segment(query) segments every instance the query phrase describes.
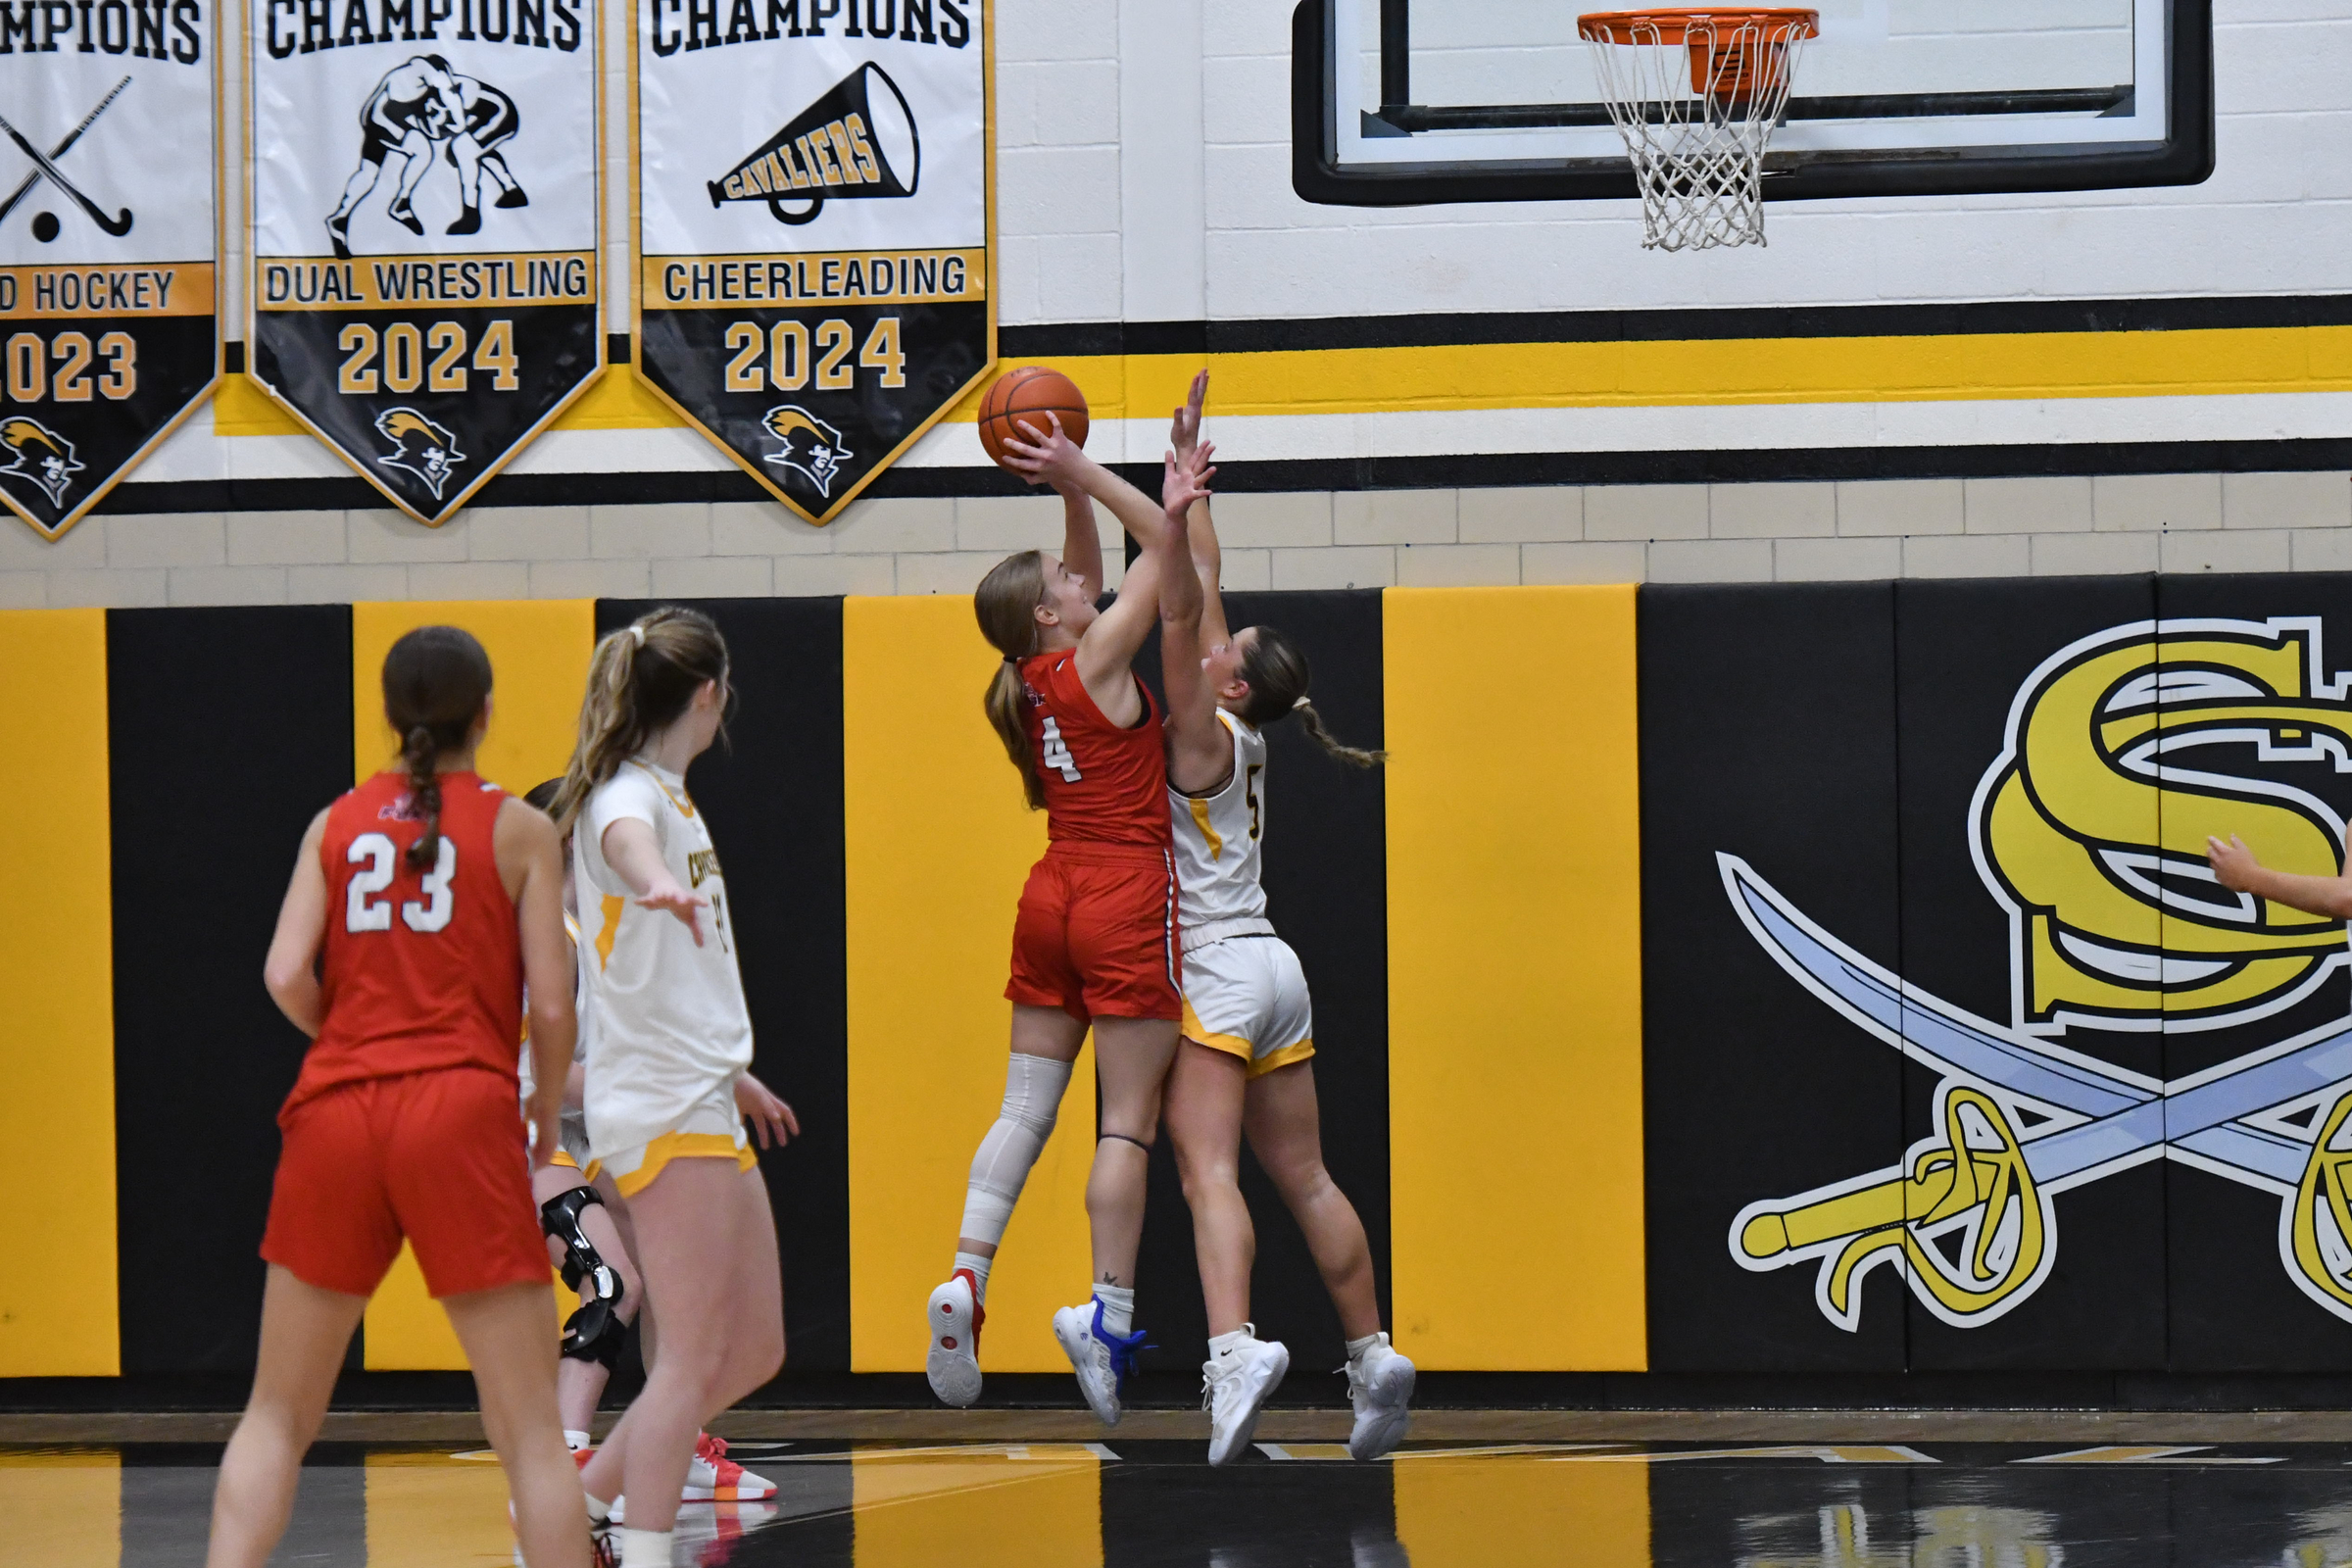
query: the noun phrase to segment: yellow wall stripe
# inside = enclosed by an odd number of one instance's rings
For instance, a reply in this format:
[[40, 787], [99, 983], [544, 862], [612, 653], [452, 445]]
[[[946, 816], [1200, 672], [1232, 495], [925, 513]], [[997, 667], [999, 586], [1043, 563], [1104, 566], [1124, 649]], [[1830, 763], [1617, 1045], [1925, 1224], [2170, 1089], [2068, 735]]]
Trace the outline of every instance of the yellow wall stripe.
[[1393, 1288], [1397, 1342], [1428, 1369], [1637, 1370], [1645, 1367], [1645, 1334], [1635, 588], [1391, 589], [1384, 595], [1387, 767]]
[[[395, 764], [398, 745], [383, 717], [380, 668], [392, 643], [412, 628], [432, 624], [457, 624], [480, 639], [491, 658], [494, 675], [491, 722], [476, 763], [483, 776], [517, 794], [562, 771], [570, 757], [594, 636], [593, 600], [462, 603], [367, 603], [353, 606], [354, 755], [355, 781]], [[445, 1315], [430, 1299], [413, 1252], [406, 1247], [367, 1310], [364, 1360], [369, 1370], [463, 1370], [467, 1363]]]
[[112, 987], [110, 788], [105, 612], [63, 609], [0, 614], [0, 852], [14, 893], [0, 903], [0, 1376], [112, 1376], [120, 1371]]
[[[1025, 810], [1018, 780], [982, 712], [982, 695], [998, 663], [963, 596], [847, 599], [844, 609], [844, 757], [852, 1350], [853, 1371], [913, 1371], [924, 1364], [923, 1302], [950, 1270], [971, 1154], [1002, 1103], [1010, 1006], [1003, 998], [1017, 893], [1045, 843], [1045, 817]], [[1083, 1186], [1093, 1151], [1095, 1113], [1092, 1063], [1081, 1059], [1045, 1152], [1031, 1175], [993, 1273], [981, 1354], [986, 1371], [1054, 1371], [1067, 1366], [1050, 1331], [1052, 1309], [1084, 1298], [1091, 1268]]]
[[[1183, 399], [1191, 376], [1205, 364], [1215, 375], [1217, 414], [1224, 416], [1475, 410], [2208, 395], [2327, 391], [2352, 389], [2352, 326], [2285, 326], [2152, 331], [1973, 333], [1899, 336], [1485, 344], [1182, 355], [1071, 356], [1035, 361], [1065, 372], [1085, 390], [1096, 417], [1158, 417]], [[554, 424], [558, 428], [674, 427], [680, 419], [617, 368]], [[259, 394], [225, 388], [217, 401], [215, 428], [224, 434], [300, 433], [291, 417]], [[964, 398], [946, 418], [972, 423], [983, 388]]]

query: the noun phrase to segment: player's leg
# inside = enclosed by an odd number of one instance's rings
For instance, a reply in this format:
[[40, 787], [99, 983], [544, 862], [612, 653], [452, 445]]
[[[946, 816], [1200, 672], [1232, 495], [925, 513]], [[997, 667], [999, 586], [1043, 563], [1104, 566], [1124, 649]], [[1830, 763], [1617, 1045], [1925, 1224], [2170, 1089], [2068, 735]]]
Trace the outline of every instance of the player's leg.
[[1298, 1060], [1251, 1079], [1245, 1098], [1244, 1125], [1251, 1150], [1300, 1228], [1339, 1315], [1348, 1344], [1350, 1393], [1357, 1416], [1349, 1449], [1357, 1458], [1375, 1458], [1392, 1449], [1404, 1433], [1416, 1372], [1410, 1360], [1395, 1350], [1381, 1330], [1370, 1250], [1359, 1215], [1325, 1167], [1320, 1142], [1319, 1111], [1311, 1060]]
[[[638, 1315], [645, 1297], [641, 1279], [604, 1196], [564, 1158], [534, 1172], [533, 1187], [552, 1263], [577, 1281], [578, 1308], [567, 1321], [557, 1375], [558, 1397], [567, 1443], [576, 1449], [587, 1446], [593, 1417], [622, 1347], [627, 1328]], [[584, 1250], [564, 1239], [575, 1222], [588, 1247]], [[564, 1200], [575, 1192], [595, 1193], [597, 1201]], [[618, 1290], [613, 1298], [601, 1294], [602, 1286]], [[600, 1268], [608, 1272], [602, 1283], [596, 1274]]]
[[1180, 1046], [1166, 1088], [1165, 1121], [1194, 1227], [1197, 1257], [1211, 1339], [1242, 1329], [1249, 1316], [1250, 1273], [1254, 1254], [1254, 1231], [1237, 1182], [1247, 1063], [1244, 1058], [1187, 1038]]
[[352, 1336], [365, 1313], [368, 1298], [308, 1285], [281, 1266], [270, 1264], [266, 1281], [256, 1375], [247, 1406], [223, 1454], [214, 1501], [207, 1568], [262, 1568], [285, 1531], [295, 1496], [301, 1461], [321, 1423]]
[[578, 1470], [565, 1446], [556, 1400], [556, 1357], [546, 1336], [553, 1295], [547, 1283], [511, 1285], [447, 1297], [441, 1300], [473, 1371], [486, 1434], [507, 1476], [522, 1556], [534, 1568], [588, 1568], [590, 1548]]
[[508, 166], [502, 154], [493, 147], [485, 150], [482, 161], [482, 169], [500, 188], [501, 193], [492, 204], [502, 209], [528, 207], [527, 195]]
[[361, 161], [347, 179], [340, 202], [325, 222], [338, 257], [348, 257], [348, 227], [351, 216], [373, 188], [381, 172], [383, 152], [371, 136], [364, 141]]
[[420, 128], [411, 127], [406, 131], [396, 149], [405, 160], [394, 196], [387, 206], [386, 214], [419, 236], [423, 233], [421, 222], [416, 216], [413, 207], [413, 194], [432, 165], [435, 144]]
[[1134, 1328], [1135, 1271], [1145, 1208], [1151, 1145], [1159, 1120], [1161, 1092], [1179, 1041], [1177, 1020], [1096, 1015], [1093, 1022], [1100, 1093], [1099, 1135], [1087, 1188], [1094, 1284], [1088, 1304], [1058, 1310], [1054, 1321], [1057, 1339], [1070, 1358], [1088, 1404], [1104, 1424], [1115, 1424], [1121, 1412], [1120, 1396], [1145, 1335]]
[[[746, 1314], [761, 1308], [757, 1298], [741, 1311], [729, 1298], [747, 1291], [746, 1262], [736, 1253], [757, 1242], [757, 1220], [745, 1211], [751, 1202], [734, 1160], [700, 1155], [671, 1158], [629, 1199], [648, 1294], [662, 1301], [662, 1346], [642, 1392], [582, 1475], [590, 1494], [608, 1503], [624, 1490], [631, 1498], [622, 1560], [659, 1553], [666, 1565], [667, 1543], [700, 1430], [708, 1416], [772, 1374], [782, 1357], [781, 1308], [769, 1333]], [[772, 1224], [765, 1239], [765, 1268], [775, 1269]], [[749, 1287], [758, 1296], [757, 1257]]]

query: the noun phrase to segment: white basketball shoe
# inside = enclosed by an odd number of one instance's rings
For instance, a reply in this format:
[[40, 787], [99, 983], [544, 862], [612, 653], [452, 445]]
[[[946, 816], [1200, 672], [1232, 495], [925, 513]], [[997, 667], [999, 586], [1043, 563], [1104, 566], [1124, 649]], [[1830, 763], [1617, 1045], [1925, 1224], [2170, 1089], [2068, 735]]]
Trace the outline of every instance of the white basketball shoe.
[[1389, 1334], [1382, 1332], [1360, 1356], [1351, 1357], [1345, 1369], [1355, 1419], [1348, 1446], [1352, 1459], [1373, 1460], [1389, 1454], [1404, 1437], [1410, 1420], [1409, 1402], [1416, 1380], [1415, 1364], [1392, 1348]]
[[1109, 1334], [1102, 1326], [1103, 1304], [1092, 1299], [1086, 1305], [1059, 1308], [1053, 1319], [1055, 1336], [1071, 1362], [1086, 1402], [1104, 1426], [1116, 1426], [1122, 1414], [1121, 1396], [1125, 1383], [1134, 1370], [1136, 1354], [1144, 1347], [1145, 1333], [1139, 1330], [1123, 1337]]
[[979, 1302], [976, 1279], [969, 1269], [959, 1269], [930, 1295], [926, 1312], [929, 1346], [925, 1369], [930, 1388], [942, 1402], [960, 1409], [976, 1403], [982, 1389], [982, 1376], [976, 1357], [978, 1337], [986, 1316]]
[[1208, 1457], [1210, 1465], [1225, 1465], [1245, 1452], [1251, 1439], [1260, 1409], [1287, 1372], [1291, 1356], [1282, 1343], [1255, 1341], [1253, 1325], [1245, 1325], [1243, 1332], [1250, 1336], [1221, 1355], [1213, 1354], [1203, 1365], [1203, 1406], [1212, 1416]]

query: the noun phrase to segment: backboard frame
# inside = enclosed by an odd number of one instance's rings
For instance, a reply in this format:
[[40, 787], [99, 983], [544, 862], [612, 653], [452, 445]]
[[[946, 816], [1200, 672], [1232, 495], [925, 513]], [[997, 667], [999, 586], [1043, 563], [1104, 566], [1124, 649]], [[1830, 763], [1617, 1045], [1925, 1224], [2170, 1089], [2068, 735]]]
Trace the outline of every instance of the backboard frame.
[[[1768, 161], [1764, 200], [2044, 192], [2196, 184], [2210, 177], [2215, 166], [2212, 0], [2161, 0], [2167, 35], [2166, 133], [2161, 139], [2106, 142], [2092, 146], [2017, 145], [1896, 156], [1836, 152], [1776, 152]], [[1376, 207], [1520, 201], [1569, 201], [1635, 197], [1639, 193], [1624, 156], [1483, 163], [1445, 158], [1343, 164], [1337, 119], [1342, 101], [1334, 50], [1339, 0], [1300, 0], [1293, 17], [1293, 185], [1300, 199], [1322, 205]], [[1433, 107], [1411, 103], [1407, 0], [1360, 0], [1379, 7], [1382, 104], [1360, 114], [1366, 136], [1410, 138], [1425, 130], [1609, 123], [1602, 104]], [[2097, 113], [2115, 107], [2112, 90], [2081, 89], [2033, 95], [2047, 112]], [[1859, 99], [1805, 101], [1801, 74], [1789, 117], [1858, 118], [1878, 105]], [[1973, 108], [1954, 93], [1951, 113]]]

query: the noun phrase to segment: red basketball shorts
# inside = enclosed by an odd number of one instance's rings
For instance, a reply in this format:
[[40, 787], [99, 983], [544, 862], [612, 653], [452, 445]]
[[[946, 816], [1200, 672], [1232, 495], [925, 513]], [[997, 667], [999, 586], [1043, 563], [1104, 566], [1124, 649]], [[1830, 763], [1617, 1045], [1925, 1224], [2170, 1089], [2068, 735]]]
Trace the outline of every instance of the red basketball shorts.
[[261, 1256], [313, 1286], [358, 1296], [371, 1296], [399, 1252], [404, 1235], [411, 1244], [434, 1298], [514, 1284], [547, 1284], [550, 1265], [530, 1188], [527, 1147], [513, 1081], [486, 1069], [451, 1068], [339, 1085], [286, 1108], [279, 1117], [283, 1142]]
[[1032, 870], [1019, 900], [1006, 997], [1016, 1004], [1059, 1007], [1081, 1022], [1100, 1016], [1177, 1020], [1182, 1010], [1176, 907], [1177, 891], [1172, 856], [1164, 850], [1055, 841]]

